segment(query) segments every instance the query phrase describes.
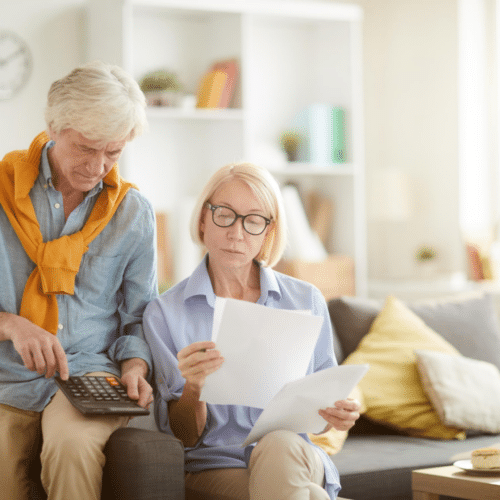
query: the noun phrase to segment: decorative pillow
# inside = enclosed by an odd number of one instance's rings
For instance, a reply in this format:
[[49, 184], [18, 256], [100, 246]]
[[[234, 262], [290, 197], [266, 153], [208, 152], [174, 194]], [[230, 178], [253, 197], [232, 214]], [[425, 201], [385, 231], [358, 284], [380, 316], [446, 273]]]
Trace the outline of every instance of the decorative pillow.
[[493, 433], [500, 433], [500, 372], [495, 365], [461, 356], [450, 355], [440, 352], [421, 350], [416, 350], [417, 366], [423, 387], [444, 425]]
[[365, 415], [375, 421], [390, 425], [413, 436], [446, 439], [465, 439], [465, 433], [456, 428], [448, 427], [442, 424], [439, 417], [424, 391], [417, 371], [415, 349], [439, 351], [455, 355], [459, 354], [455, 348], [430, 328], [417, 316], [395, 297], [389, 296], [383, 308], [374, 321], [367, 335], [363, 338], [358, 347], [344, 362], [344, 364], [359, 364], [368, 363], [371, 367], [359, 384], [366, 404]]
[[[340, 431], [333, 428], [327, 432], [322, 434], [308, 434], [308, 435], [312, 442], [324, 450], [327, 454], [332, 455], [337, 453], [341, 450], [348, 435], [348, 431]], [[364, 404], [363, 395], [358, 385], [356, 386], [348, 397], [357, 400], [361, 403], [360, 414], [364, 412], [366, 408]]]
[[[449, 298], [415, 302], [406, 305], [432, 329], [453, 345], [464, 356], [493, 363], [500, 369], [500, 330], [492, 294], [469, 293], [459, 295]], [[384, 304], [380, 301], [355, 297], [341, 297], [330, 301], [328, 305], [333, 327], [346, 357], [354, 351], [363, 337], [367, 334], [375, 318]], [[339, 364], [344, 360], [338, 358]]]

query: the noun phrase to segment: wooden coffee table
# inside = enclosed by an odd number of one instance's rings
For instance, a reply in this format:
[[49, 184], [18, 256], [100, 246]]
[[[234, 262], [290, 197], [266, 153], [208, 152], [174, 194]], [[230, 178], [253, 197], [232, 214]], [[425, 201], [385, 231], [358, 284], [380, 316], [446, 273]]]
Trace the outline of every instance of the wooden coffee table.
[[440, 467], [416, 470], [412, 472], [412, 482], [413, 500], [439, 500], [439, 495], [445, 495], [462, 499], [473, 500], [500, 500], [500, 474], [479, 474], [467, 472], [454, 466]]

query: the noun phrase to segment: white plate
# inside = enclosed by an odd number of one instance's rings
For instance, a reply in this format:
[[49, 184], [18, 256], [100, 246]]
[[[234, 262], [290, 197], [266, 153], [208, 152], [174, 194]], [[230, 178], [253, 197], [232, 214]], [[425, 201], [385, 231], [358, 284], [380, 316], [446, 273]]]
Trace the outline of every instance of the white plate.
[[480, 474], [487, 474], [500, 475], [500, 468], [484, 469], [474, 469], [472, 465], [471, 460], [460, 460], [453, 463], [454, 466], [460, 468], [465, 471]]

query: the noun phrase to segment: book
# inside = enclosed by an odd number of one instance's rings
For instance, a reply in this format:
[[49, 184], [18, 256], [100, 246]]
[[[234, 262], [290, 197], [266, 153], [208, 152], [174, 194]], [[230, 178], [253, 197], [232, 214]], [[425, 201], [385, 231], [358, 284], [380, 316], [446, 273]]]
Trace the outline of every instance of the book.
[[294, 128], [302, 139], [299, 145], [298, 160], [302, 162], [307, 162], [323, 166], [333, 164], [346, 163], [345, 136], [345, 113], [343, 108], [338, 107], [334, 107], [328, 104], [317, 103], [309, 106], [305, 109], [298, 113], [293, 123]]
[[227, 78], [227, 74], [225, 72], [218, 70], [211, 70], [203, 78], [198, 92], [196, 108], [218, 108], [223, 93]]
[[307, 194], [306, 201], [306, 213], [312, 229], [319, 236], [321, 241], [326, 248], [328, 246], [333, 214], [333, 203], [328, 197], [316, 190], [312, 190]]
[[160, 286], [166, 287], [173, 284], [173, 258], [172, 246], [170, 238], [170, 229], [169, 225], [168, 214], [164, 212], [156, 212], [157, 242], [157, 262], [158, 282]]
[[223, 71], [227, 76], [227, 77], [219, 103], [218, 107], [222, 108], [226, 108], [230, 107], [235, 91], [238, 75], [238, 66], [236, 60], [227, 60], [216, 63], [213, 67], [213, 69], [219, 71]]
[[226, 60], [217, 62], [211, 66], [207, 73], [203, 77], [199, 87], [196, 107], [201, 108], [225, 108], [230, 107], [235, 91], [238, 74], [238, 66], [236, 60]]
[[468, 265], [468, 274], [469, 278], [473, 281], [480, 281], [485, 278], [484, 274], [483, 265], [480, 253], [478, 248], [474, 244], [466, 243], [466, 250]]

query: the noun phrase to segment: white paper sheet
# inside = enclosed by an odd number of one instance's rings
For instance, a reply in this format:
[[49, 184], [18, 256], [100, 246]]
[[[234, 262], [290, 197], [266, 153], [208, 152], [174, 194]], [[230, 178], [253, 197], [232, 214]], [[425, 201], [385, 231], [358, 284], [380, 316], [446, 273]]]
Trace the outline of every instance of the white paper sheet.
[[286, 384], [263, 411], [242, 446], [246, 446], [258, 440], [266, 434], [274, 430], [287, 430], [299, 433], [319, 433], [326, 427], [326, 421], [318, 414], [318, 410], [333, 406], [336, 401], [346, 399], [353, 389], [369, 369], [369, 365], [344, 365], [330, 368], [309, 375], [301, 379]]
[[259, 408], [264, 408], [286, 383], [303, 377], [306, 372], [321, 330], [323, 318], [300, 311], [280, 310], [245, 301], [218, 298], [215, 305], [214, 325], [212, 338], [225, 360], [221, 368], [207, 377], [199, 399], [208, 403], [241, 405]]

